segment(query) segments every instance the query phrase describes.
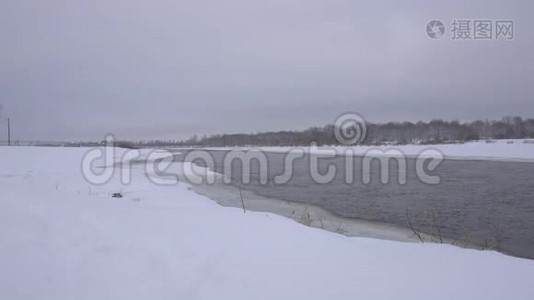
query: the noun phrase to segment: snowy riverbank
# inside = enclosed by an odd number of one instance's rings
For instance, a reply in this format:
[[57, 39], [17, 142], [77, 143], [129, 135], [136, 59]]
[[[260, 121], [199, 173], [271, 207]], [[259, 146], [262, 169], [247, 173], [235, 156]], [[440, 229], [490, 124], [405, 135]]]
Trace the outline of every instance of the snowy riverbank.
[[[156, 186], [147, 179], [141, 166], [134, 167], [132, 184], [123, 186], [116, 177], [103, 186], [92, 186], [84, 180], [80, 170], [81, 158], [87, 149], [75, 148], [0, 147], [0, 298], [76, 299], [93, 298], [185, 298], [189, 299], [282, 298], [304, 298], [308, 299], [345, 298], [446, 299], [451, 297], [470, 299], [531, 299], [533, 294], [534, 261], [510, 257], [496, 252], [472, 250], [441, 244], [415, 244], [360, 238], [352, 238], [304, 226], [286, 218], [267, 213], [251, 212], [244, 213], [241, 209], [222, 207], [212, 201], [189, 190], [187, 185]], [[514, 152], [514, 157], [527, 158], [526, 152]], [[123, 198], [112, 198], [111, 194], [121, 191]]]
[[394, 155], [393, 151], [397, 150], [408, 157], [416, 156], [427, 150], [431, 149], [439, 151], [448, 159], [490, 160], [511, 161], [519, 161], [534, 162], [534, 140], [530, 139], [512, 139], [510, 140], [504, 140], [476, 141], [454, 144], [418, 145], [394, 145], [372, 146], [357, 145], [355, 146], [331, 146], [309, 147], [241, 147], [227, 148], [211, 147], [206, 149], [215, 149], [219, 150], [236, 149], [244, 150], [251, 149], [272, 152], [280, 152], [284, 153], [296, 149], [301, 149], [307, 153], [326, 153], [332, 150], [339, 154], [343, 154], [350, 150], [353, 155], [363, 155], [367, 154], [374, 155]]

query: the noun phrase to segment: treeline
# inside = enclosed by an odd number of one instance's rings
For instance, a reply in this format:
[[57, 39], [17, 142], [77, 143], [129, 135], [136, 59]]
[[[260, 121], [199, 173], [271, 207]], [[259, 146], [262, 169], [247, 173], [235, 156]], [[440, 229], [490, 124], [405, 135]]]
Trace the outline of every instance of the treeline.
[[[501, 120], [465, 122], [437, 120], [433, 120], [429, 122], [403, 122], [373, 123], [367, 124], [367, 136], [363, 143], [368, 145], [389, 144], [409, 144], [416, 143], [421, 144], [450, 143], [486, 139], [501, 139], [534, 138], [534, 119], [525, 119], [507, 116]], [[241, 146], [305, 146], [315, 142], [319, 145], [334, 145], [339, 144], [334, 135], [335, 126], [330, 123], [322, 127], [314, 127], [301, 131], [286, 131], [243, 134], [218, 134], [200, 137], [194, 136], [186, 140], [180, 141], [166, 141], [160, 140], [148, 141], [133, 143], [138, 147], [161, 146], [211, 146], [218, 147]]]

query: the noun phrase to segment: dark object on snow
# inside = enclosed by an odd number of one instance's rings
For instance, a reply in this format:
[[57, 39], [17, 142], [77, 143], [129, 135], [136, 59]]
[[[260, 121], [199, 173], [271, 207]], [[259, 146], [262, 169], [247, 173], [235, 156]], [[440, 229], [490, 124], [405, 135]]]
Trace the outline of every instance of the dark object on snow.
[[118, 193], [114, 193], [113, 192], [112, 197], [117, 198], [122, 198], [123, 196], [120, 192]]

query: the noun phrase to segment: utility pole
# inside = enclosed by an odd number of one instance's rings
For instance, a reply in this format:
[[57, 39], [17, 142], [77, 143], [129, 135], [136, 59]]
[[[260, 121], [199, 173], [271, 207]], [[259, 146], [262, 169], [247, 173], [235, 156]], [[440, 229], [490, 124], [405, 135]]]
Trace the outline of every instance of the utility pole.
[[10, 118], [8, 118], [8, 146], [11, 146], [11, 137], [10, 122]]

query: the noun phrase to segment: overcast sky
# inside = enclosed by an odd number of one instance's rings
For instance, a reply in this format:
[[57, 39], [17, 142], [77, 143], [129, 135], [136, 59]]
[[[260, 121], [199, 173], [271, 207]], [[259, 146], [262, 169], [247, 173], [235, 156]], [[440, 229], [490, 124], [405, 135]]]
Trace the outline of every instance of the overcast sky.
[[[505, 115], [534, 116], [534, 1], [401, 1], [263, 0], [215, 1], [49, 0], [1, 0], [0, 16], [0, 102], [3, 106], [0, 122], [0, 140], [4, 140], [6, 117], [12, 117], [14, 139], [31, 140], [101, 139], [108, 132], [126, 139], [185, 138], [194, 134], [248, 132], [306, 128], [331, 122], [343, 111], [357, 111], [371, 121], [429, 120], [435, 118], [466, 120], [500, 118]], [[495, 19], [514, 20], [514, 41], [451, 41], [452, 19]], [[426, 36], [425, 27], [430, 19], [441, 19], [447, 27], [446, 36], [440, 40], [431, 40]]]

